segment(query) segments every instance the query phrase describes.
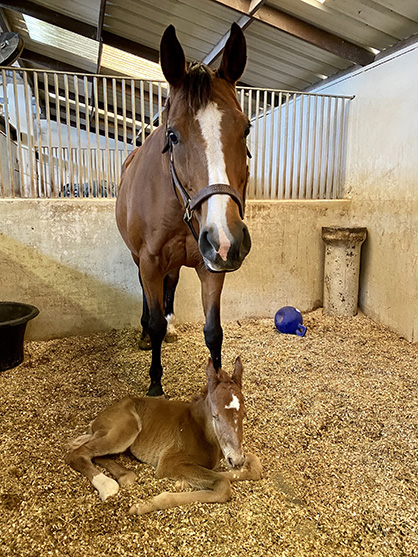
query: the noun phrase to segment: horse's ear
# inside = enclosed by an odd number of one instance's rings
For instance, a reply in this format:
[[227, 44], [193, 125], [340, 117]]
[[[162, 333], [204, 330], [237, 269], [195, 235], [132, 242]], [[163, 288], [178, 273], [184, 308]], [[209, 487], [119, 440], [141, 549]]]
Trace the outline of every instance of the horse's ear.
[[246, 53], [246, 42], [243, 31], [239, 25], [234, 22], [231, 27], [230, 35], [225, 46], [220, 66], [218, 70], [218, 75], [230, 82], [235, 84], [243, 74], [245, 67], [247, 58]]
[[180, 86], [184, 79], [186, 74], [186, 60], [184, 52], [177, 38], [174, 26], [170, 24], [166, 29], [162, 37], [160, 45], [160, 64], [164, 75], [167, 81], [171, 86], [176, 87]]
[[242, 388], [242, 379], [243, 367], [242, 362], [240, 357], [239, 355], [236, 359], [234, 372], [232, 376], [233, 381], [237, 384], [240, 389]]
[[212, 359], [209, 356], [206, 369], [206, 373], [208, 384], [208, 386], [209, 392], [213, 392], [215, 389], [219, 381], [218, 374], [214, 367]]

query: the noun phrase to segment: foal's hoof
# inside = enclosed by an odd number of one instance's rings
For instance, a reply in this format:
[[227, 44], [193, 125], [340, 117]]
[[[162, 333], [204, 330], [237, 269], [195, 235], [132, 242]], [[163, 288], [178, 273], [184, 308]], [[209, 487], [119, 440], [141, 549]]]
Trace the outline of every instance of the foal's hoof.
[[120, 476], [119, 475], [118, 482], [120, 486], [127, 486], [132, 485], [136, 482], [138, 478], [136, 474], [132, 471], [128, 471]]
[[157, 397], [165, 395], [164, 394], [162, 387], [160, 383], [151, 383], [151, 384], [147, 393], [147, 396], [153, 397]]
[[164, 342], [168, 343], [172, 343], [177, 341], [178, 340], [178, 336], [176, 332], [167, 332], [167, 333], [164, 338]]
[[140, 350], [151, 350], [152, 348], [150, 337], [148, 335], [142, 336], [142, 334], [138, 342], [138, 346]]

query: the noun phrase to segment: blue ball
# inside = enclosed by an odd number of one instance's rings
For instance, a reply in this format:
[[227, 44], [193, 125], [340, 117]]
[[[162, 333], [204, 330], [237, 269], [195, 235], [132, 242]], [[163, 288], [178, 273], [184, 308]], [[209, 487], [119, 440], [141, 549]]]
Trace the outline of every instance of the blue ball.
[[299, 310], [291, 306], [285, 306], [280, 309], [276, 312], [274, 320], [276, 328], [280, 333], [291, 334], [295, 334], [299, 336], [304, 336], [306, 332], [307, 328], [303, 324], [303, 319], [302, 315]]

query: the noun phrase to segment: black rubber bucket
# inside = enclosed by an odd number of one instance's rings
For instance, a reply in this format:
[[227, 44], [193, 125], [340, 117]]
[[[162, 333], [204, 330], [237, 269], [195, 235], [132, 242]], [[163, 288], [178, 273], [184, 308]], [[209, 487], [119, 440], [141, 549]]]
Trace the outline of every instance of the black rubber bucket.
[[0, 302], [0, 371], [4, 371], [15, 367], [24, 361], [24, 338], [26, 326], [28, 322], [39, 314], [39, 310], [33, 306], [25, 304], [13, 302]]

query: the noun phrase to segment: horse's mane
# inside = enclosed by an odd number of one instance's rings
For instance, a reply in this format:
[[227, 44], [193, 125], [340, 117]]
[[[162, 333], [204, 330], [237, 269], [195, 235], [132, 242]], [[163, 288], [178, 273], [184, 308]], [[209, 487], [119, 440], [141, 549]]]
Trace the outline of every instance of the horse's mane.
[[[212, 80], [213, 72], [208, 66], [201, 62], [192, 62], [189, 67], [180, 89], [179, 94], [184, 102], [192, 113], [195, 114], [200, 108], [204, 108], [210, 101], [212, 94]], [[166, 119], [171, 102], [170, 97], [169, 96], [166, 103], [165, 117]]]

